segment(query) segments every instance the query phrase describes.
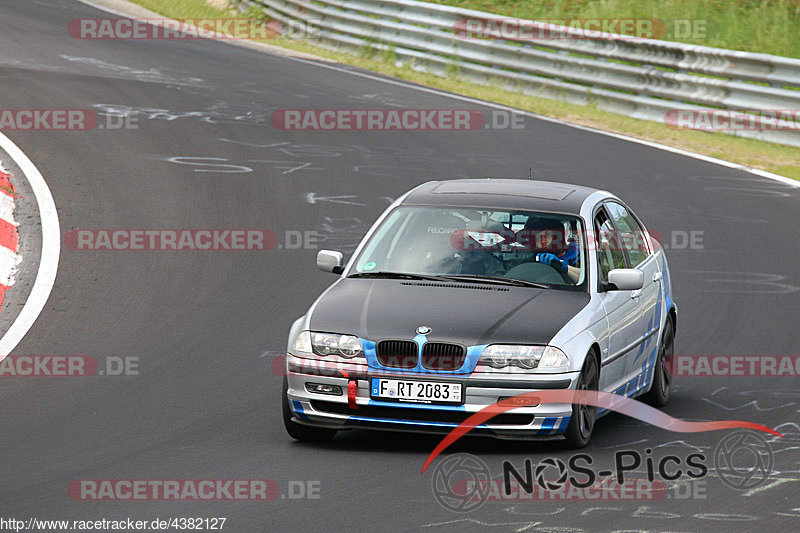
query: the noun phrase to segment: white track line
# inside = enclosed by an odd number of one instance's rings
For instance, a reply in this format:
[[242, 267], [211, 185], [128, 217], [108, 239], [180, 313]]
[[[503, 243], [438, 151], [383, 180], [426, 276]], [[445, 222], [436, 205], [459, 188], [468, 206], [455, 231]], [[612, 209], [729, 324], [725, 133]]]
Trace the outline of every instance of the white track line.
[[[247, 48], [287, 59], [360, 77], [419, 91], [437, 95], [496, 109], [522, 114], [529, 117], [631, 142], [734, 169], [748, 172], [761, 177], [778, 181], [800, 189], [800, 181], [763, 170], [666, 145], [592, 127], [577, 124], [495, 103], [455, 94], [394, 79], [351, 70], [327, 63], [330, 59], [319, 57], [311, 60], [293, 56], [274, 50], [281, 47], [267, 45], [255, 46], [262, 43], [249, 43], [226, 39], [214, 39], [223, 43]], [[131, 12], [142, 12], [143, 8], [126, 0], [97, 0], [113, 3], [114, 8], [96, 3], [90, 0], [77, 0], [80, 2], [100, 10], [124, 17], [136, 17]], [[307, 57], [312, 54], [303, 54]]]
[[26, 154], [7, 137], [0, 132], [0, 146], [18, 166], [32, 188], [39, 212], [42, 230], [42, 249], [37, 275], [29, 296], [15, 321], [0, 340], [0, 361], [6, 357], [22, 339], [32, 326], [45, 306], [55, 282], [60, 254], [60, 226], [53, 196], [42, 175]]

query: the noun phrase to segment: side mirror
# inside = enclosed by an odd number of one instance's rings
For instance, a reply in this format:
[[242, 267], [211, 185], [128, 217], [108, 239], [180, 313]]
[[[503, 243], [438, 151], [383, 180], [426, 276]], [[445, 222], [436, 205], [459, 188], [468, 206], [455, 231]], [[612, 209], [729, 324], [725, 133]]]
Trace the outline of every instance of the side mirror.
[[642, 271], [637, 269], [612, 269], [608, 275], [608, 283], [607, 290], [637, 290], [642, 289], [644, 282], [644, 275]]
[[343, 264], [343, 255], [341, 252], [328, 250], [320, 250], [317, 255], [317, 267], [322, 271], [336, 274], [340, 274], [344, 271]]

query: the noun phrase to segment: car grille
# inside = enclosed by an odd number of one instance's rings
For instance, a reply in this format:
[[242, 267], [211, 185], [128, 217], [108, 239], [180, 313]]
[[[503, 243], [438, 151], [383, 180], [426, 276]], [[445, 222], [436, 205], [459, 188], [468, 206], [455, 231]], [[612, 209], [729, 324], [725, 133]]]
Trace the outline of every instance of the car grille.
[[376, 353], [378, 361], [381, 365], [388, 367], [401, 368], [407, 369], [416, 367], [418, 359], [418, 347], [417, 343], [413, 341], [391, 340], [379, 341], [376, 346]]
[[422, 366], [427, 370], [453, 371], [458, 369], [463, 365], [466, 355], [466, 350], [464, 346], [449, 343], [429, 342], [423, 346], [422, 357]]
[[[351, 410], [346, 403], [312, 400], [311, 405], [317, 411], [345, 415], [351, 415], [372, 418], [399, 419], [407, 421], [454, 423], [459, 424], [475, 413], [458, 411], [397, 407], [373, 406], [360, 406], [355, 410]], [[489, 423], [493, 425], [531, 425], [535, 419], [533, 414], [523, 414], [505, 413], [494, 416]]]

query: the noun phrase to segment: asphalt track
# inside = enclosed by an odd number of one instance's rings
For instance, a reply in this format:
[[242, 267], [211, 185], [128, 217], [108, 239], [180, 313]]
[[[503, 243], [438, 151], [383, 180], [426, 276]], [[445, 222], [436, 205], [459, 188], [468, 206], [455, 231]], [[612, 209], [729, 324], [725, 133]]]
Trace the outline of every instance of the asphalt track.
[[[0, 384], [0, 515], [57, 519], [227, 517], [226, 531], [441, 530], [548, 531], [797, 529], [800, 482], [797, 378], [682, 378], [666, 413], [691, 421], [736, 419], [760, 422], [787, 436], [773, 439], [775, 470], [760, 490], [741, 493], [709, 477], [706, 499], [610, 502], [490, 503], [464, 516], [444, 510], [432, 496], [430, 473], [419, 472], [438, 437], [349, 431], [325, 446], [296, 444], [284, 433], [280, 417], [280, 378], [269, 369], [272, 358], [283, 350], [289, 326], [334, 278], [315, 270], [313, 249], [254, 252], [92, 252], [63, 249], [55, 287], [45, 308], [14, 354], [77, 354], [139, 358], [139, 376], [79, 378], [4, 378]], [[130, 108], [139, 112], [139, 129], [8, 133], [43, 173], [54, 196], [63, 233], [73, 228], [267, 228], [276, 231], [319, 231], [327, 240], [323, 246], [349, 250], [391, 199], [429, 177], [525, 176], [531, 166], [534, 176], [606, 188], [622, 196], [650, 227], [669, 237], [673, 231], [702, 232], [704, 248], [668, 250], [680, 312], [676, 351], [692, 355], [796, 354], [800, 351], [798, 221], [800, 190], [737, 170], [530, 117], [521, 130], [458, 132], [281, 132], [268, 123], [273, 110], [301, 108], [462, 108], [474, 106], [443, 96], [282, 57], [209, 41], [78, 41], [65, 33], [70, 18], [108, 16], [76, 1], [0, 1], [0, 96], [3, 108]], [[277, 480], [285, 494], [290, 480], [320, 481], [319, 499], [260, 502], [91, 502], [71, 500], [65, 488], [72, 479], [267, 478]], [[674, 434], [616, 414], [599, 422], [589, 451], [598, 466], [610, 467], [614, 450], [651, 448], [658, 454], [712, 451], [722, 433]], [[555, 445], [472, 439], [449, 450], [477, 454], [499, 475], [502, 461], [571, 456]], [[174, 157], [219, 158], [222, 168], [176, 163]]]

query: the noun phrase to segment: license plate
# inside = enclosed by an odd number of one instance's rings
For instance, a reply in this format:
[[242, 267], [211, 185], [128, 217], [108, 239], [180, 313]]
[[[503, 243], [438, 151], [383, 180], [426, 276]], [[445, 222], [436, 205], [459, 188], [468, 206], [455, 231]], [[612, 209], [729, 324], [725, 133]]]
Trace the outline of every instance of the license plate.
[[462, 383], [452, 383], [394, 379], [372, 378], [371, 383], [371, 397], [376, 399], [405, 402], [436, 404], [463, 404], [462, 393]]

